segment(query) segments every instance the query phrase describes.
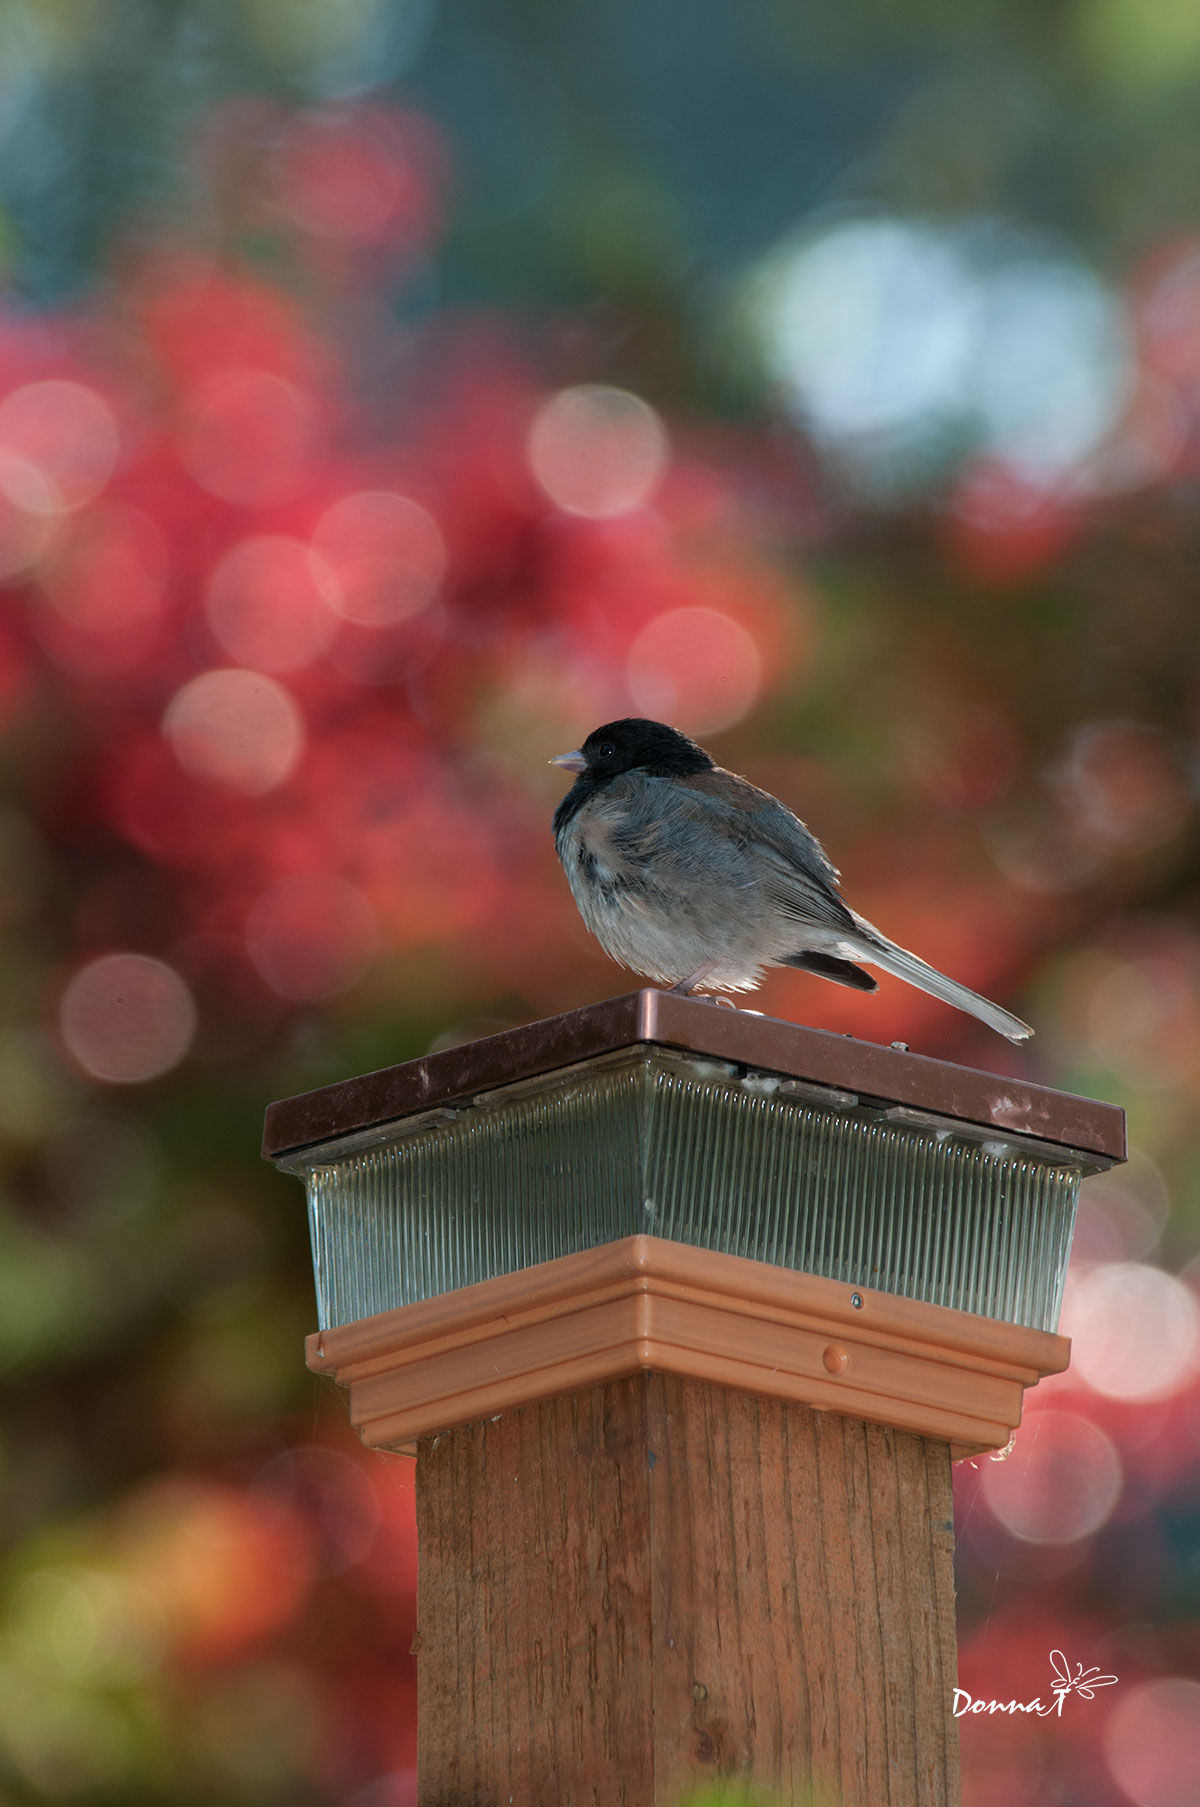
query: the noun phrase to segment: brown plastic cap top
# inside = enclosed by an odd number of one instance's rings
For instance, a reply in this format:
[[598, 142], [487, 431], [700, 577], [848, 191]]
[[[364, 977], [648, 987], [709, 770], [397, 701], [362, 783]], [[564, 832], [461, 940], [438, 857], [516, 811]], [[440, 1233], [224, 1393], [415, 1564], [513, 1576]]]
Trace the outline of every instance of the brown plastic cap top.
[[1125, 1117], [1121, 1108], [1024, 1081], [740, 1010], [733, 1010], [647, 988], [273, 1103], [266, 1112], [263, 1154], [271, 1159], [395, 1121], [586, 1060], [645, 1044], [669, 1047], [843, 1091], [905, 1109], [953, 1119], [1100, 1157], [1100, 1165], [1126, 1158]]

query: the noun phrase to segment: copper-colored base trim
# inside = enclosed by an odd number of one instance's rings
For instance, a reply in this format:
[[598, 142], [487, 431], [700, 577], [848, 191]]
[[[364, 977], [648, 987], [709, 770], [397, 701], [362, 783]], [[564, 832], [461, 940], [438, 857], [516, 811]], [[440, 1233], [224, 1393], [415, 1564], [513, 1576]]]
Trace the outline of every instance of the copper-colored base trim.
[[647, 1369], [669, 1372], [854, 1416], [948, 1442], [958, 1457], [1004, 1446], [1020, 1421], [1024, 1388], [1068, 1365], [1070, 1342], [1055, 1335], [657, 1238], [638, 1235], [309, 1336], [306, 1346], [308, 1365], [350, 1387], [352, 1420], [371, 1447], [410, 1448], [418, 1438]]

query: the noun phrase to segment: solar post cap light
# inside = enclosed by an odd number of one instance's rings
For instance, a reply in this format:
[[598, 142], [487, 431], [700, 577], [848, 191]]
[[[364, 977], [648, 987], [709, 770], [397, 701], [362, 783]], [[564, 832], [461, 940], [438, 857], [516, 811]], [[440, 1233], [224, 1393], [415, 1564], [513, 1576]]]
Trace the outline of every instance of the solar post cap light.
[[264, 1153], [307, 1185], [320, 1328], [308, 1341], [308, 1365], [348, 1386], [352, 1419], [368, 1445], [417, 1453], [419, 1800], [436, 1804], [617, 1799], [641, 1807], [730, 1773], [795, 1799], [814, 1782], [845, 1807], [929, 1807], [957, 1801], [951, 1459], [1003, 1447], [1020, 1421], [1023, 1390], [1069, 1362], [1057, 1325], [1081, 1178], [1124, 1158], [1124, 1115], [1118, 1108], [869, 1043], [648, 989], [271, 1105]]

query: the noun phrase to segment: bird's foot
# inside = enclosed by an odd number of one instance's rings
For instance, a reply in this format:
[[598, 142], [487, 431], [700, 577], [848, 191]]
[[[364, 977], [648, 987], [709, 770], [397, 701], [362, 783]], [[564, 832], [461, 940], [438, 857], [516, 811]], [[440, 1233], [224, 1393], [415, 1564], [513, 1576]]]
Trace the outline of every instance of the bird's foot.
[[712, 964], [702, 967], [670, 988], [670, 992], [677, 995], [690, 998], [694, 1001], [710, 1004], [737, 1010], [737, 1007], [729, 997], [715, 995], [702, 997], [694, 997], [694, 988], [705, 981], [714, 969]]

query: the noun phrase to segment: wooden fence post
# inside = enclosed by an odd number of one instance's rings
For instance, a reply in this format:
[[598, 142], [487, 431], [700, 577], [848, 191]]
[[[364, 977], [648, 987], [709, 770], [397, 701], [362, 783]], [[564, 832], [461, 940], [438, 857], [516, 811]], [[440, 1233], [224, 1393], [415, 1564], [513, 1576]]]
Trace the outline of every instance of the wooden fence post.
[[958, 1801], [951, 1479], [953, 1457], [1003, 1446], [1020, 1420], [1023, 1389], [1066, 1365], [1070, 1346], [1055, 1333], [1080, 1177], [1124, 1157], [1122, 1112], [1040, 1087], [648, 991], [271, 1106], [264, 1149], [308, 1184], [321, 1329], [308, 1340], [309, 1365], [350, 1387], [351, 1415], [366, 1443], [417, 1454], [419, 1798], [422, 1807], [671, 1807], [708, 1783], [734, 1781], [780, 1807], [951, 1807]]

